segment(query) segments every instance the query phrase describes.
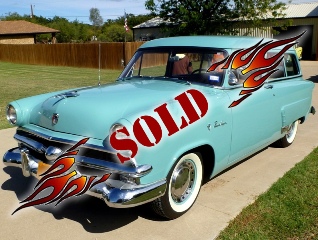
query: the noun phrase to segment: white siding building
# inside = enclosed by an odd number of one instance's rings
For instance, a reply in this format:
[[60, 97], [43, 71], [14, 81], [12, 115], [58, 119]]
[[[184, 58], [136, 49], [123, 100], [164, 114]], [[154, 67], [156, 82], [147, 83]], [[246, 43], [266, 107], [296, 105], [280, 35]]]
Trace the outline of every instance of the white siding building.
[[[262, 29], [252, 29], [242, 26], [238, 27], [239, 35], [247, 35], [261, 37], [266, 37], [279, 39], [294, 36], [306, 30], [306, 34], [299, 39], [299, 44], [297, 44], [303, 48], [303, 60], [318, 60], [318, 0], [315, 2], [309, 3], [291, 4], [287, 5], [285, 12], [286, 15], [284, 20], [278, 20], [281, 21], [291, 20], [291, 25], [285, 30], [280, 29], [273, 26], [266, 26]], [[157, 38], [166, 37], [167, 33], [165, 34], [160, 31], [160, 25], [164, 21], [158, 17], [133, 27], [134, 39], [136, 41], [145, 41]], [[273, 34], [278, 32], [280, 34]]]

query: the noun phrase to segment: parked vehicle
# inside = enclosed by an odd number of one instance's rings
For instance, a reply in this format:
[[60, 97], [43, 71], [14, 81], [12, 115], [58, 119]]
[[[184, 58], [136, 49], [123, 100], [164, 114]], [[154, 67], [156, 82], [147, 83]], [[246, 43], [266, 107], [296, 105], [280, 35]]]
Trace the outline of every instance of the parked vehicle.
[[303, 48], [299, 46], [296, 46], [295, 49], [298, 59], [301, 60], [302, 58], [302, 54]]
[[[278, 61], [277, 70], [247, 98], [234, 107], [230, 107], [247, 88], [242, 84], [255, 70], [243, 75], [241, 69], [226, 68], [211, 70], [212, 59], [216, 56], [225, 58], [237, 50], [249, 48], [262, 39], [246, 37], [204, 36], [167, 38], [150, 41], [142, 45], [136, 52], [115, 83], [44, 94], [11, 102], [7, 108], [7, 120], [18, 129], [14, 137], [18, 143], [18, 147], [10, 150], [3, 156], [4, 165], [21, 167], [24, 175], [39, 177], [38, 170], [43, 164], [50, 165], [55, 161], [68, 149], [83, 138], [90, 138], [85, 144], [79, 147], [79, 153], [75, 156], [77, 172], [84, 176], [112, 174], [107, 180], [92, 187], [87, 193], [103, 200], [108, 206], [122, 208], [151, 203], [155, 212], [168, 219], [177, 218], [189, 210], [194, 203], [199, 193], [201, 185], [234, 164], [248, 157], [273, 143], [281, 147], [287, 147], [294, 141], [299, 123], [304, 123], [309, 113], [315, 113], [311, 103], [314, 84], [303, 79], [297, 55], [293, 47], [287, 50], [282, 61]], [[172, 74], [174, 65], [185, 57], [189, 59], [186, 66], [188, 73]], [[268, 56], [277, 54], [282, 48], [277, 47], [268, 52]]]

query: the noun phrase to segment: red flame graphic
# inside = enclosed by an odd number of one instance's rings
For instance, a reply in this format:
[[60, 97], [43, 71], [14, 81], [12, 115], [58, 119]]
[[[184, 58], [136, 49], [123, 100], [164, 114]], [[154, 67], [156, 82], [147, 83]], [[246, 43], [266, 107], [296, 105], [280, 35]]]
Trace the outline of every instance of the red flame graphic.
[[[52, 165], [47, 171], [39, 176], [43, 176], [34, 188], [35, 190], [31, 195], [19, 203], [25, 203], [16, 209], [11, 215], [24, 208], [37, 205], [44, 204], [50, 204], [56, 201], [55, 207], [64, 200], [73, 196], [78, 196], [83, 194], [95, 185], [99, 183], [103, 182], [107, 180], [111, 174], [104, 174], [100, 179], [96, 179], [96, 176], [92, 176], [88, 177], [80, 174], [75, 170], [75, 158], [71, 156], [77, 155], [79, 150], [75, 150], [78, 146], [85, 144], [88, 140], [88, 138], [84, 138], [69, 149], [55, 161]], [[36, 198], [41, 192], [49, 188], [53, 189], [51, 193], [44, 197], [40, 198]]]
[[[240, 99], [233, 101], [229, 107], [234, 107], [240, 104], [244, 100], [248, 97], [252, 95], [252, 92], [256, 91], [261, 88], [263, 84], [269, 76], [279, 69], [276, 68], [284, 57], [284, 53], [292, 46], [296, 43], [295, 41], [302, 36], [306, 32], [303, 32], [297, 36], [287, 39], [277, 41], [273, 42], [273, 41], [266, 42], [261, 44], [262, 40], [250, 48], [237, 50], [232, 53], [232, 54], [221, 61], [211, 65], [207, 72], [213, 71], [220, 65], [224, 64], [223, 69], [228, 69], [229, 67], [233, 69], [237, 69], [241, 67], [246, 67], [240, 72], [244, 75], [252, 71], [253, 73], [243, 82], [243, 87], [249, 89], [240, 91], [240, 95], [244, 95]], [[266, 53], [272, 49], [284, 45], [285, 45], [278, 53], [273, 56], [269, 58], [265, 58]]]

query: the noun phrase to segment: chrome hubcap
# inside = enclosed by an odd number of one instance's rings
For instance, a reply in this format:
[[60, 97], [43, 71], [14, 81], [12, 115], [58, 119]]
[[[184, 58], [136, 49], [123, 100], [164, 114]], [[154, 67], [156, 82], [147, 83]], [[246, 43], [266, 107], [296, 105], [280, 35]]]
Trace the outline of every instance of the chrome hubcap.
[[194, 163], [190, 160], [186, 160], [178, 166], [174, 171], [172, 175], [171, 188], [171, 194], [172, 198], [175, 202], [180, 203], [186, 200], [187, 198], [191, 193], [192, 192], [195, 179], [195, 172], [196, 174]]

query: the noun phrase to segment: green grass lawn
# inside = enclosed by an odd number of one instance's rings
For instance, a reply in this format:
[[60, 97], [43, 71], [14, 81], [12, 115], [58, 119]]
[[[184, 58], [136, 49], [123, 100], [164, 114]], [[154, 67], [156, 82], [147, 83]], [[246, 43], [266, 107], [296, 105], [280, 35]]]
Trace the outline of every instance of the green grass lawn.
[[265, 193], [259, 196], [257, 200], [252, 204], [244, 209], [229, 225], [219, 236], [218, 239], [288, 239], [292, 240], [305, 239], [318, 239], [318, 147], [315, 150], [288, 172], [280, 179]]
[[[10, 101], [18, 99], [43, 93], [72, 88], [77, 87], [90, 86], [98, 84], [98, 69], [63, 67], [42, 66], [36, 65], [30, 65], [16, 64], [4, 62], [0, 62], [0, 129], [8, 128], [10, 125], [7, 121], [5, 115], [6, 106]], [[122, 71], [114, 70], [101, 70], [101, 83], [107, 83], [114, 82]]]

